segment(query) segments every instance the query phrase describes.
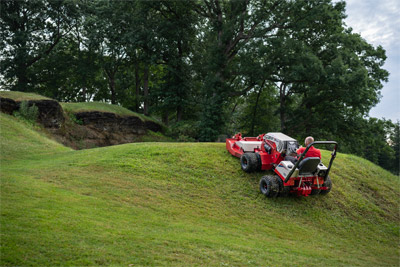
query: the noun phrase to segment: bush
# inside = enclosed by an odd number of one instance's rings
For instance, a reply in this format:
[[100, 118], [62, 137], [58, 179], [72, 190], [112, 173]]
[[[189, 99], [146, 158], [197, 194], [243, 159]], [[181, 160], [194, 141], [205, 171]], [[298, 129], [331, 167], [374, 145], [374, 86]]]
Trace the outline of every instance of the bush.
[[177, 139], [178, 142], [195, 142], [196, 140], [194, 138], [181, 134]]
[[83, 125], [83, 121], [81, 119], [77, 119], [75, 114], [71, 113], [69, 113], [69, 116], [70, 120], [76, 124], [81, 125]]
[[181, 142], [191, 142], [195, 141], [198, 137], [198, 128], [199, 130], [198, 122], [190, 121], [182, 121], [171, 125], [170, 125], [168, 134], [167, 135]]
[[30, 106], [29, 107], [29, 103], [26, 101], [22, 101], [19, 109], [17, 112], [14, 112], [14, 116], [18, 117], [33, 123], [36, 122], [37, 119], [39, 115], [39, 111], [37, 106], [34, 104]]

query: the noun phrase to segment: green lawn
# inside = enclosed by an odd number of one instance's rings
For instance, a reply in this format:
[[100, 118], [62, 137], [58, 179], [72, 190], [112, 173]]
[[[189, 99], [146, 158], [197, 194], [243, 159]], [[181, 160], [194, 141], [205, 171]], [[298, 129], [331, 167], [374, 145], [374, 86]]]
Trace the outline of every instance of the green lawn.
[[153, 120], [152, 119], [141, 114], [132, 111], [121, 106], [100, 102], [88, 102], [70, 103], [66, 103], [60, 102], [61, 105], [66, 112], [73, 113], [92, 111], [108, 112], [118, 114], [116, 115], [125, 116], [134, 116], [139, 117], [142, 121], [151, 120]]
[[0, 97], [14, 99], [12, 100], [19, 101], [40, 100], [49, 100], [51, 99], [34, 93], [29, 93], [14, 91], [0, 91]]
[[[1, 114], [1, 265], [37, 265], [42, 266], [65, 265], [180, 266], [200, 265], [205, 266], [350, 266], [399, 266], [399, 178], [371, 163], [358, 157], [339, 153], [331, 172], [333, 188], [330, 194], [323, 196], [267, 199], [259, 193], [258, 182], [263, 173], [247, 174], [241, 171], [238, 159], [231, 156], [222, 143], [138, 143], [86, 150], [74, 151], [51, 141], [9, 116]], [[328, 161], [329, 152], [323, 150], [323, 161]]]

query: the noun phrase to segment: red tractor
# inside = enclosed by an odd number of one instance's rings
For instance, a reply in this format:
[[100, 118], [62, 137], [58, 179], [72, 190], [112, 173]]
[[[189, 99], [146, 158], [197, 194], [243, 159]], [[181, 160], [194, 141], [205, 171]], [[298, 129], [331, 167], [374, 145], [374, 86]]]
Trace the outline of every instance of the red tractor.
[[[329, 193], [332, 187], [332, 183], [329, 174], [334, 159], [335, 159], [338, 146], [337, 142], [333, 141], [316, 141], [308, 145], [304, 152], [296, 159], [288, 160], [290, 157], [285, 156], [294, 154], [299, 146], [298, 141], [282, 133], [274, 133], [260, 134], [258, 137], [242, 137], [241, 133], [236, 134], [234, 137], [226, 139], [226, 149], [234, 156], [240, 158], [241, 168], [246, 172], [251, 172], [261, 170], [273, 170], [276, 175], [267, 175], [262, 177], [260, 181], [260, 189], [263, 194], [268, 197], [286, 196], [290, 193], [306, 196], [310, 195], [325, 194]], [[323, 164], [319, 157], [305, 157], [310, 147], [317, 144], [334, 145], [334, 147], [328, 167]]]

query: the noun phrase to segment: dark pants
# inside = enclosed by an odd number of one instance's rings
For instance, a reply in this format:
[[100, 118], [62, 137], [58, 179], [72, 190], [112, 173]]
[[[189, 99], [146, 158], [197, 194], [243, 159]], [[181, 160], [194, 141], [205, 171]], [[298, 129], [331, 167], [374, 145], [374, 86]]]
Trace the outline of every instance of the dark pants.
[[296, 164], [297, 160], [297, 158], [292, 156], [286, 156], [284, 160], [286, 161], [290, 161], [294, 164]]

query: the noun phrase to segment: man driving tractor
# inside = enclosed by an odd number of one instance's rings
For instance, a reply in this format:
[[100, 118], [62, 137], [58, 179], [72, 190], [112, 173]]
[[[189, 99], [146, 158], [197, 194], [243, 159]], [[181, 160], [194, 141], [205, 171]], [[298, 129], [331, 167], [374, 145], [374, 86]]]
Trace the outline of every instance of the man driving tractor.
[[[338, 143], [334, 141], [316, 141], [310, 136], [305, 139], [305, 147], [298, 149], [299, 145], [297, 141], [289, 136], [279, 132], [270, 132], [256, 137], [244, 137], [239, 133], [232, 137], [226, 139], [226, 149], [234, 156], [240, 158], [240, 163], [242, 170], [248, 173], [255, 171], [274, 171], [273, 175], [268, 174], [262, 177], [260, 181], [260, 189], [261, 193], [268, 197], [284, 196], [290, 193], [306, 196], [319, 194], [324, 195], [330, 192], [332, 185], [329, 174], [333, 161], [336, 157], [336, 152], [338, 147]], [[316, 144], [321, 145], [334, 145], [329, 165], [325, 166], [321, 161], [321, 151], [312, 146]]]
[[[319, 149], [314, 148], [312, 145], [306, 154], [304, 158], [311, 157], [319, 157], [321, 160], [321, 153]], [[300, 155], [303, 153], [308, 145], [314, 142], [314, 138], [310, 136], [305, 139], [305, 147], [301, 147], [298, 149], [297, 150], [297, 154]]]
[[[296, 150], [295, 148], [294, 150], [292, 149], [288, 150], [288, 154], [285, 158], [286, 161], [290, 161], [294, 164], [297, 162], [298, 158], [305, 150], [308, 145], [314, 142], [314, 138], [310, 136], [305, 139], [305, 147], [301, 147]], [[319, 157], [321, 160], [321, 153], [319, 149], [314, 148], [314, 146], [312, 146], [306, 154], [304, 158], [311, 157]]]

